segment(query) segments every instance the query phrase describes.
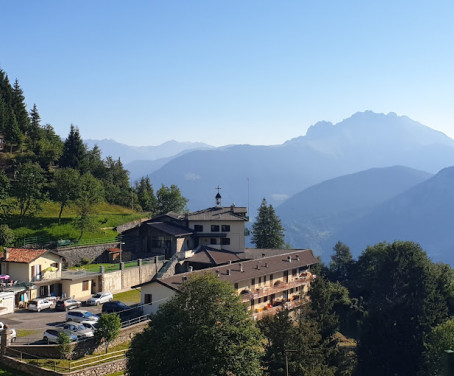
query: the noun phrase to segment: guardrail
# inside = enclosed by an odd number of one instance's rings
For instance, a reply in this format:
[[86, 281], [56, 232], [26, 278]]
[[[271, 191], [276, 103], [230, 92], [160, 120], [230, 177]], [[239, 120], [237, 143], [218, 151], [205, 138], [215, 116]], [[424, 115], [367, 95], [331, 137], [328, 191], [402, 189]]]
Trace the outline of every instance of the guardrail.
[[143, 315], [136, 318], [128, 320], [126, 320], [121, 323], [122, 327], [123, 328], [124, 328], [149, 320], [149, 316], [147, 315]]
[[93, 367], [125, 358], [128, 349], [126, 349], [110, 352], [106, 354], [101, 353], [97, 355], [89, 356], [84, 357], [78, 360], [61, 360], [37, 357], [37, 356], [7, 347], [6, 350], [6, 355], [10, 356], [19, 360], [45, 369], [49, 369], [58, 372], [71, 372], [81, 370], [89, 367]]

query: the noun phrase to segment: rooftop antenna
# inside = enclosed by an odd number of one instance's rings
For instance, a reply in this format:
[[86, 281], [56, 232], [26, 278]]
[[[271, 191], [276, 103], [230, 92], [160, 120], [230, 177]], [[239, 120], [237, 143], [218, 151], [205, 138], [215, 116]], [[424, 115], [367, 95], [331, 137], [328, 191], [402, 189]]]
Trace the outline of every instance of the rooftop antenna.
[[222, 198], [220, 194], [221, 187], [218, 185], [215, 189], [219, 190], [218, 191], [218, 192], [215, 197], [216, 201], [216, 207], [220, 207], [221, 205], [221, 198]]

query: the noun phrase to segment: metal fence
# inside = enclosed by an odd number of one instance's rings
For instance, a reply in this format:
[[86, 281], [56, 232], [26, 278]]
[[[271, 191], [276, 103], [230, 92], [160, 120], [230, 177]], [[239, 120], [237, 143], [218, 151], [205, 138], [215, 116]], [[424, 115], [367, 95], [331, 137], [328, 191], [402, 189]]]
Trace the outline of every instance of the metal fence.
[[126, 358], [126, 353], [129, 349], [126, 349], [110, 352], [106, 354], [99, 353], [98, 355], [86, 356], [78, 360], [62, 360], [43, 358], [7, 347], [6, 355], [36, 366], [58, 372], [69, 372], [81, 370], [90, 367], [96, 366]]
[[49, 248], [63, 248], [80, 246], [101, 244], [110, 243], [115, 243], [121, 241], [116, 237], [110, 237], [87, 239], [76, 240], [70, 239], [57, 239], [47, 236], [37, 236], [35, 237], [29, 237], [17, 239], [14, 243], [14, 247], [24, 247], [32, 245], [37, 246], [45, 246]]

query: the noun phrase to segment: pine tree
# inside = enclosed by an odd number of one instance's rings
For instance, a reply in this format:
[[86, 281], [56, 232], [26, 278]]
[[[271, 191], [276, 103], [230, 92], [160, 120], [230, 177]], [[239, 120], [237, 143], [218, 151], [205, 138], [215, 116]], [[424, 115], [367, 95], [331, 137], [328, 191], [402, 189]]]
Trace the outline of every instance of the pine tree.
[[30, 121], [27, 110], [26, 109], [25, 98], [22, 90], [17, 79], [16, 78], [14, 85], [12, 93], [12, 106], [17, 122], [22, 134], [26, 135], [29, 129]]
[[8, 119], [8, 121], [5, 125], [3, 130], [5, 142], [10, 148], [10, 154], [13, 150], [13, 146], [19, 147], [22, 143], [23, 139], [23, 136], [21, 132], [13, 112]]
[[72, 168], [80, 172], [83, 166], [83, 162], [86, 156], [87, 152], [86, 147], [83, 142], [80, 136], [78, 128], [71, 124], [70, 132], [67, 138], [64, 143], [63, 153], [60, 159], [60, 167], [67, 167]]
[[256, 245], [257, 248], [284, 248], [284, 229], [282, 226], [280, 219], [276, 214], [272, 205], [268, 206], [265, 198], [263, 198], [261, 205], [258, 210], [258, 215], [252, 229], [253, 235], [251, 242]]

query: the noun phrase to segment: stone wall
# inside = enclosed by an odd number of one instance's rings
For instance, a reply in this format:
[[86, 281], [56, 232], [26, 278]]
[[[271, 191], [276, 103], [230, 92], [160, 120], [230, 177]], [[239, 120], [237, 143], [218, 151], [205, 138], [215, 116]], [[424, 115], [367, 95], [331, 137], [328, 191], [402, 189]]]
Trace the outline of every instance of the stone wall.
[[110, 262], [107, 250], [110, 248], [119, 248], [119, 242], [109, 243], [96, 245], [62, 248], [57, 249], [56, 251], [60, 256], [64, 257], [69, 268], [79, 263], [83, 258], [87, 259], [91, 262], [101, 263], [102, 262]]
[[[58, 350], [58, 345], [15, 345], [15, 344], [8, 347], [15, 352], [21, 352], [42, 358], [60, 359], [60, 354]], [[97, 352], [101, 352], [105, 351], [105, 346], [96, 342], [95, 338], [89, 338], [89, 339], [79, 342], [73, 344], [73, 359], [77, 359], [85, 355], [90, 355]], [[148, 325], [149, 321], [145, 321], [140, 323], [121, 329], [119, 336], [115, 340], [111, 342], [110, 347], [113, 347], [119, 344], [129, 341], [138, 333], [143, 331]]]
[[7, 356], [0, 357], [0, 363], [8, 367], [33, 376], [60, 376], [64, 375], [79, 376], [96, 376], [109, 375], [116, 372], [124, 371], [126, 368], [126, 360], [125, 358], [106, 363], [76, 371], [62, 373], [38, 367]]
[[151, 218], [142, 218], [138, 220], [137, 220], [127, 223], [120, 225], [116, 227], [116, 231], [119, 233], [121, 233], [125, 231], [135, 227], [139, 225], [143, 222], [150, 219]]

